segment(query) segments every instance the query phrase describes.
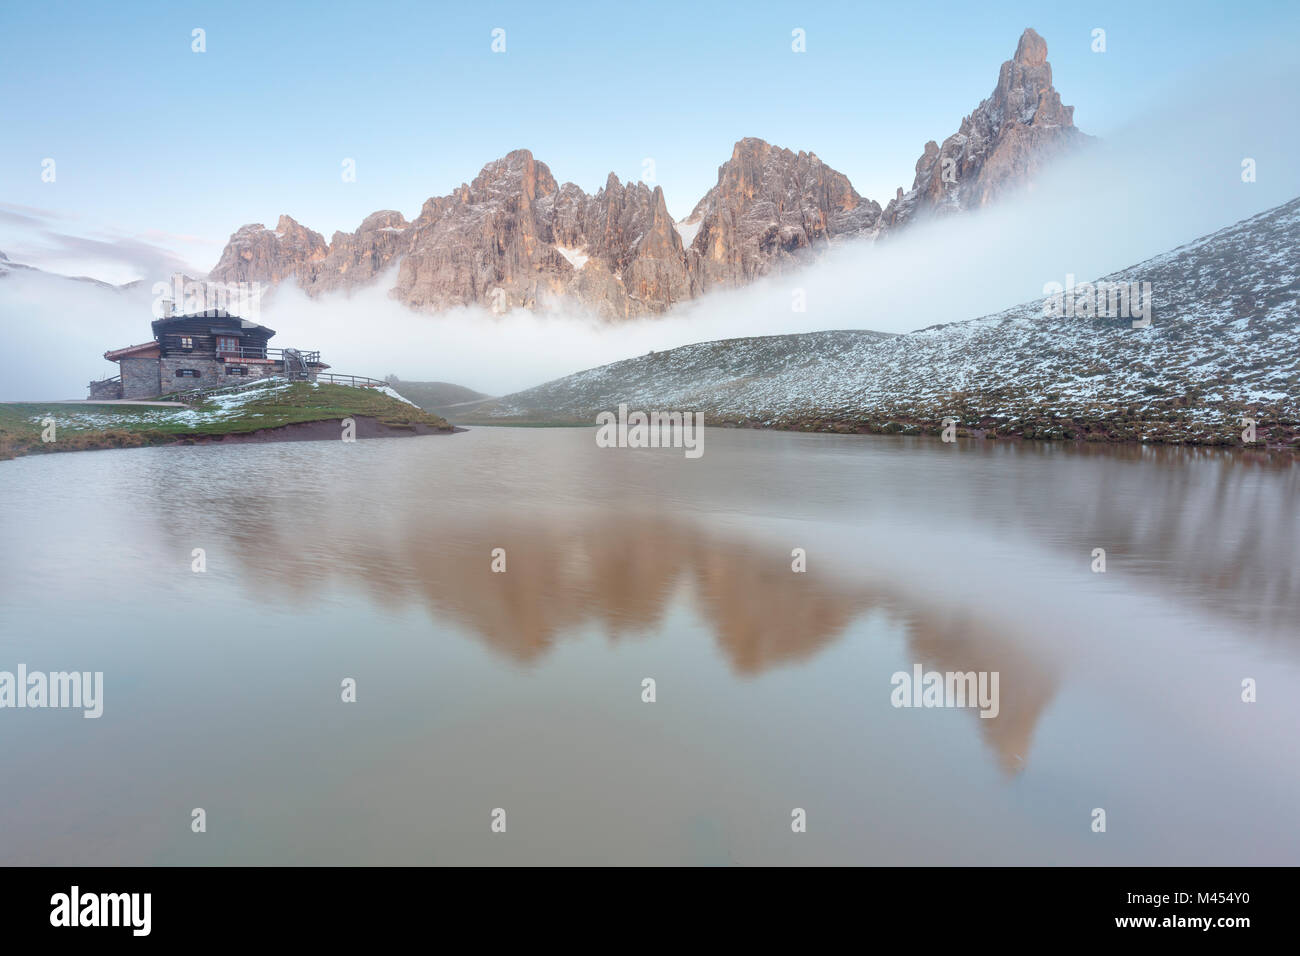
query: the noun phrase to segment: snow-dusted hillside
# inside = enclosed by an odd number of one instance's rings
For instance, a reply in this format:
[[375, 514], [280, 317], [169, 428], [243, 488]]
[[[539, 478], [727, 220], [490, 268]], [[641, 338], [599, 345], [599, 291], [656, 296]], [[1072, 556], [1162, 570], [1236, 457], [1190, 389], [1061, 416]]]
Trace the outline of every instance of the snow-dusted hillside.
[[700, 410], [713, 422], [841, 430], [934, 430], [950, 415], [965, 427], [1021, 436], [1218, 443], [1239, 440], [1243, 414], [1258, 419], [1258, 437], [1274, 443], [1294, 443], [1300, 407], [1300, 198], [1096, 282], [1151, 283], [1151, 324], [1135, 329], [1131, 317], [1048, 316], [1041, 299], [993, 315], [896, 336], [847, 331], [728, 340], [698, 344], [584, 371], [476, 408], [473, 420], [503, 422], [510, 420], [593, 422], [597, 412], [625, 403], [634, 408]]
[[878, 332], [834, 331], [794, 335], [749, 337], [696, 344], [647, 355], [584, 371], [486, 404], [478, 418], [523, 417], [532, 419], [585, 420], [597, 410], [624, 402], [668, 408], [744, 408], [752, 401], [751, 388], [776, 375], [798, 381], [818, 376], [826, 356], [848, 350], [862, 343], [873, 345], [891, 337]]

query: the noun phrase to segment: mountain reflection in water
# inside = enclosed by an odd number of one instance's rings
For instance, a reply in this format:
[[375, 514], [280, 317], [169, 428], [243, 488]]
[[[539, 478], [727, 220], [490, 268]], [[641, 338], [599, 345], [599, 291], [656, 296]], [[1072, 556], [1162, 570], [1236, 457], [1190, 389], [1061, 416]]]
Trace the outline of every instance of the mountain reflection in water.
[[[151, 449], [31, 458], [0, 464], [0, 494], [11, 503], [0, 526], [0, 588], [5, 664], [104, 671], [105, 715], [90, 721], [31, 711], [0, 714], [16, 731], [0, 738], [0, 759], [17, 768], [60, 754], [42, 773], [17, 776], [8, 784], [0, 859], [41, 863], [216, 862], [940, 862], [1282, 863], [1300, 852], [1300, 829], [1276, 812], [1300, 799], [1300, 773], [1286, 755], [1300, 712], [1297, 472], [1267, 460], [1203, 450], [1075, 447], [711, 431], [701, 460], [595, 446], [589, 430], [477, 429], [451, 438]], [[892, 706], [891, 674], [998, 672], [998, 716]], [[168, 821], [201, 798], [222, 825], [201, 845]], [[511, 807], [511, 841], [492, 841], [476, 821], [496, 805]], [[1091, 808], [1105, 807], [1124, 839], [1099, 838], [1089, 830]], [[809, 808], [807, 838], [789, 842], [789, 811]], [[340, 678], [357, 677], [359, 704], [339, 704]], [[1258, 682], [1258, 703], [1241, 702], [1242, 679]], [[654, 707], [640, 698], [645, 677], [658, 680]], [[1094, 549], [1107, 550], [1107, 573], [1090, 571]], [[792, 573], [792, 549], [806, 551], [807, 572]], [[491, 571], [495, 548], [506, 550], [506, 573]], [[191, 572], [193, 550], [205, 551], [206, 573]]]

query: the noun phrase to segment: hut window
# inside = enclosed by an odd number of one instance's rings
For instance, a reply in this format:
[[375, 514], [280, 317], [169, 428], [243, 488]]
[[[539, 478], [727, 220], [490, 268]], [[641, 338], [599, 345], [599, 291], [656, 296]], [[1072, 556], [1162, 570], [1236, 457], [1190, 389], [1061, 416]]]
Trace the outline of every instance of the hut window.
[[235, 337], [229, 337], [219, 336], [217, 340], [217, 350], [221, 352], [236, 352], [240, 349], [239, 339]]
[[190, 336], [180, 336], [180, 348], [185, 350], [193, 349], [193, 338]]
[[226, 373], [229, 376], [233, 375], [236, 376], [245, 376], [249, 373], [247, 367], [239, 366], [227, 366]]
[[196, 369], [177, 369], [175, 372], [175, 378], [197, 378], [201, 377], [200, 371]]

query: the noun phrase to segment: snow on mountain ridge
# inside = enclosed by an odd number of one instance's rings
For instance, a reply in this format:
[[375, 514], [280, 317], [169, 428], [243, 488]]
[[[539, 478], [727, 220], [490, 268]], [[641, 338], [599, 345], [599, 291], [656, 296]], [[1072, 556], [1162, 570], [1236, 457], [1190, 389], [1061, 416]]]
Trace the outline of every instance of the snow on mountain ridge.
[[850, 430], [935, 430], [948, 415], [970, 427], [1024, 436], [1221, 443], [1240, 433], [1242, 415], [1257, 417], [1262, 437], [1274, 442], [1294, 442], [1300, 410], [1300, 286], [1294, 265], [1300, 257], [1300, 198], [1100, 279], [1096, 282], [1151, 283], [1153, 315], [1150, 327], [1134, 329], [1130, 317], [1046, 316], [1042, 298], [982, 317], [890, 337], [868, 332], [825, 332], [702, 343], [593, 369], [501, 399], [477, 412], [484, 420], [523, 419], [594, 421], [595, 413], [625, 402], [633, 407], [702, 410], [712, 421]]

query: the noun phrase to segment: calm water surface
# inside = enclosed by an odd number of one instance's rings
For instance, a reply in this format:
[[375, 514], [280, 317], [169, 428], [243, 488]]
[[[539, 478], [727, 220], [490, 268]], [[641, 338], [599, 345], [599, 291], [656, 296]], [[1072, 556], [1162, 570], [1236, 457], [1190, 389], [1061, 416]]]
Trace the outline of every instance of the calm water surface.
[[[1085, 448], [708, 430], [703, 458], [687, 461], [680, 450], [597, 449], [591, 430], [478, 429], [454, 437], [133, 450], [42, 456], [0, 464], [0, 669], [104, 671], [104, 716], [92, 721], [70, 710], [0, 710], [0, 864], [918, 863], [1300, 863], [1300, 570], [1300, 470], [1202, 450]], [[892, 707], [890, 675], [919, 663], [927, 670], [999, 672], [1001, 713]], [[206, 809], [208, 832], [191, 833], [192, 808]], [[791, 833], [791, 809], [807, 811], [807, 833]], [[791, 573], [792, 549], [806, 549], [807, 573]], [[343, 678], [356, 679], [357, 703], [340, 701]], [[506, 810], [507, 833], [490, 832], [493, 808]], [[491, 572], [492, 549], [506, 549], [507, 573]], [[1106, 809], [1107, 832], [1091, 832], [1092, 809]], [[1107, 573], [1092, 573], [1093, 548], [1106, 549]], [[1256, 680], [1258, 702], [1241, 702], [1244, 678]], [[206, 573], [191, 571], [192, 549], [206, 550]], [[655, 679], [657, 701], [642, 702], [642, 679]]]

